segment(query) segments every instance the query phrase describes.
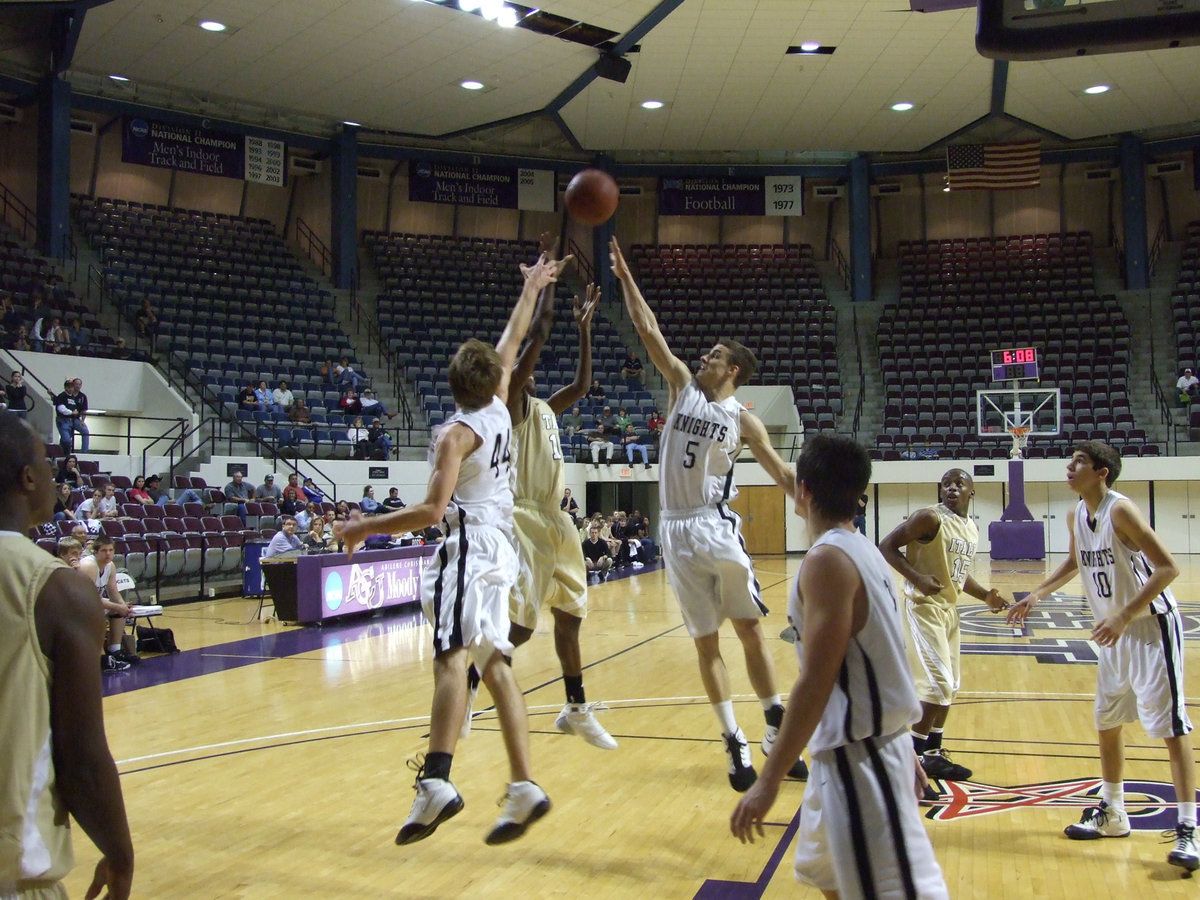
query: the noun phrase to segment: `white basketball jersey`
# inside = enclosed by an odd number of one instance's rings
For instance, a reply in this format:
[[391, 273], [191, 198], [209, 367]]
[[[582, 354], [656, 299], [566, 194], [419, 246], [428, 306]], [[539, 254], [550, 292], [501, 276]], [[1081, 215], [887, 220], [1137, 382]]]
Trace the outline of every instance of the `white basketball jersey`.
[[741, 443], [739, 415], [744, 408], [732, 395], [720, 402], [708, 400], [693, 380], [681, 391], [662, 431], [660, 454], [660, 505], [662, 511], [676, 511], [706, 507], [733, 500], [738, 494], [732, 478], [734, 462]]
[[[1074, 522], [1076, 558], [1085, 592], [1095, 620], [1104, 619], [1126, 607], [1148, 579], [1153, 570], [1149, 562], [1141, 552], [1127, 547], [1114, 533], [1111, 516], [1113, 505], [1127, 497], [1110, 489], [1099, 505], [1094, 522], [1090, 520], [1088, 508], [1082, 499], [1076, 506]], [[1169, 590], [1165, 590], [1138, 614], [1135, 618], [1170, 612], [1177, 607]]]
[[[452, 528], [460, 525], [488, 525], [510, 531], [513, 506], [513, 481], [516, 473], [512, 465], [512, 424], [506, 406], [498, 397], [494, 397], [490, 405], [478, 410], [468, 411], [458, 410], [434, 431], [434, 443], [443, 430], [458, 422], [465, 425], [481, 438], [481, 445], [462, 461], [454, 491], [445, 513], [445, 523]], [[434, 449], [430, 448], [430, 461], [432, 465]]]
[[[854, 563], [865, 586], [868, 609], [867, 618], [861, 630], [852, 636], [837, 679], [820, 721], [808, 745], [813, 753], [835, 748], [873, 736], [886, 736], [908, 727], [920, 718], [921, 709], [907, 660], [898, 600], [891, 572], [883, 556], [871, 541], [860, 533], [830, 528], [814, 543], [812, 549], [822, 545], [830, 545], [839, 549]], [[803, 634], [803, 609], [800, 602], [798, 574], [789, 599], [789, 615], [799, 633]], [[797, 641], [797, 653], [802, 656], [802, 645]]]

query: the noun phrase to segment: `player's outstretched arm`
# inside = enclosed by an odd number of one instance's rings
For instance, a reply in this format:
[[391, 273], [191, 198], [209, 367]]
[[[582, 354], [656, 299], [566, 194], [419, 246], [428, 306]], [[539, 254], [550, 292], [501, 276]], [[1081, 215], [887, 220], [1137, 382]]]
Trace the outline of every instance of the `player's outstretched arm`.
[[456, 423], [440, 432], [434, 451], [434, 460], [425, 498], [421, 501], [391, 513], [365, 518], [356, 510], [347, 522], [335, 522], [332, 528], [334, 539], [345, 543], [348, 558], [369, 534], [393, 534], [426, 529], [441, 522], [452, 496], [462, 461], [480, 445], [481, 439], [472, 429], [461, 423]]
[[804, 609], [800, 675], [792, 688], [777, 739], [758, 779], [737, 805], [731, 819], [731, 831], [744, 843], [763, 835], [762, 822], [775, 800], [782, 779], [808, 742], [819, 723], [836, 681], [852, 635], [863, 624], [856, 612], [856, 599], [863, 586], [858, 570], [844, 552], [832, 546], [821, 546], [809, 552], [800, 574], [799, 587]]
[[536, 303], [543, 288], [557, 280], [558, 275], [573, 258], [569, 256], [560, 261], [549, 260], [544, 252], [533, 266], [520, 265], [525, 281], [520, 294], [496, 347], [501, 362], [502, 374], [497, 390], [497, 396], [506, 401], [512, 371], [518, 349], [528, 330]]
[[655, 317], [635, 281], [615, 237], [610, 240], [610, 256], [613, 272], [621, 285], [626, 306], [632, 322], [644, 345], [650, 359], [669, 384], [671, 391], [671, 407], [677, 393], [691, 381], [692, 375], [690, 368], [673, 354], [666, 342]]
[[936, 536], [940, 528], [940, 519], [931, 509], [925, 508], [915, 513], [890, 532], [879, 544], [879, 549], [889, 565], [926, 597], [939, 593], [945, 586], [936, 577], [919, 572], [911, 564], [903, 552], [903, 548], [914, 542], [928, 543]]
[[1009, 610], [1005, 620], [1009, 624], [1022, 624], [1039, 602], [1055, 590], [1067, 584], [1078, 573], [1078, 565], [1076, 557], [1074, 529], [1069, 524], [1069, 551], [1066, 558], [1041, 584], [1019, 601], [1015, 602]]
[[574, 379], [572, 383], [556, 392], [546, 401], [556, 416], [572, 407], [585, 396], [592, 377], [591, 323], [601, 298], [601, 290], [593, 284], [588, 284], [585, 289], [585, 295], [582, 301], [577, 294], [573, 301], [573, 313], [578, 333], [578, 360]]
[[1142, 552], [1154, 570], [1121, 612], [1096, 622], [1093, 629], [1093, 639], [1102, 646], [1112, 646], [1124, 631], [1130, 621], [1145, 608], [1175, 580], [1179, 573], [1175, 560], [1132, 502], [1123, 499], [1114, 504], [1111, 515], [1115, 534], [1126, 545]]
[[991, 612], [995, 613], [1004, 612], [1011, 606], [1011, 602], [1005, 599], [998, 589], [989, 589], [979, 584], [972, 576], [968, 575], [964, 582], [964, 592], [976, 599], [982, 600], [988, 607]]
[[793, 501], [795, 500], [795, 468], [781, 458], [770, 442], [768, 433], [762, 422], [753, 414], [743, 409], [739, 413], [739, 421], [742, 438], [758, 462]]
[[[533, 373], [553, 326], [555, 290], [554, 283], [550, 283], [541, 290], [532, 318], [527, 339], [514, 366], [510, 382], [517, 386], [518, 390], [508, 392], [506, 402], [511, 419], [515, 425], [524, 420], [525, 411], [523, 386]], [[552, 262], [555, 258], [557, 242], [546, 232], [539, 236], [539, 248], [546, 259]]]
[[102, 854], [86, 897], [95, 897], [105, 888], [110, 899], [123, 900], [129, 896], [134, 867], [134, 853], [117, 769], [108, 746], [103, 721], [100, 672], [96, 662], [105, 629], [104, 613], [96, 601], [95, 586], [68, 569], [55, 572], [40, 592], [35, 605], [35, 623], [42, 652], [51, 662], [50, 726], [57, 789], [66, 808]]

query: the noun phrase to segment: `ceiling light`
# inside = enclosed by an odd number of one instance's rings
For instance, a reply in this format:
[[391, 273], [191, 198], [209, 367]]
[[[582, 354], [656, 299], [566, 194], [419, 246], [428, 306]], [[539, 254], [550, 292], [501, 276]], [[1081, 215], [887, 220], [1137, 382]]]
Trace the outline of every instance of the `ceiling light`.
[[664, 103], [658, 100], [647, 100], [642, 102], [641, 106], [646, 109], [651, 110], [659, 109], [663, 107]]
[[482, 17], [486, 20], [493, 21], [497, 19], [504, 6], [503, 0], [482, 0], [479, 5]]
[[482, 89], [485, 85], [481, 82], [473, 80], [467, 80], [462, 82], [461, 83], [461, 87], [465, 89], [474, 91]]
[[817, 52], [821, 45], [817, 42], [803, 42], [799, 45], [802, 52], [809, 53]]
[[110, 74], [109, 77], [112, 80], [118, 82], [128, 82], [129, 78], [121, 75], [115, 74]]
[[1084, 94], [1095, 95], [1104, 93], [1110, 90], [1110, 86], [1105, 84], [1097, 84], [1084, 89]]
[[480, 8], [480, 0], [458, 0], [458, 5], [460, 9], [466, 12], [474, 12]]
[[890, 108], [894, 111], [902, 112], [912, 110], [914, 107], [914, 103], [903, 101], [892, 104]]
[[349, 120], [344, 120], [343, 125], [353, 127], [362, 127], [360, 123], [355, 121]]
[[199, 22], [199, 27], [207, 31], [214, 32], [222, 32], [226, 30], [227, 26], [223, 23], [211, 20], [207, 20]]
[[518, 20], [518, 15], [517, 10], [512, 7], [505, 5], [501, 10], [496, 20], [498, 26], [505, 28], [511, 28], [516, 27]]

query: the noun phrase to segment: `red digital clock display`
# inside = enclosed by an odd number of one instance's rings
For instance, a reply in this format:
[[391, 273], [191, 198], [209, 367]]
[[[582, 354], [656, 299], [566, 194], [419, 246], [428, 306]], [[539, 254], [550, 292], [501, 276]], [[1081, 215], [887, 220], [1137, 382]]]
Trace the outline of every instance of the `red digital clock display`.
[[992, 381], [1031, 380], [1040, 378], [1037, 348], [1032, 347], [992, 350], [991, 353]]

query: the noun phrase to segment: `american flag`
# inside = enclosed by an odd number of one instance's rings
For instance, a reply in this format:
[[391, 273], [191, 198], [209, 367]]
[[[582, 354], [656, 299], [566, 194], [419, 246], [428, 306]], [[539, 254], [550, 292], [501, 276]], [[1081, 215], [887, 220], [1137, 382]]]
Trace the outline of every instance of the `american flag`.
[[947, 149], [947, 163], [948, 183], [951, 190], [986, 189], [1010, 189], [1036, 187], [1040, 185], [1040, 140], [1032, 140], [987, 144], [971, 144], [949, 145]]

